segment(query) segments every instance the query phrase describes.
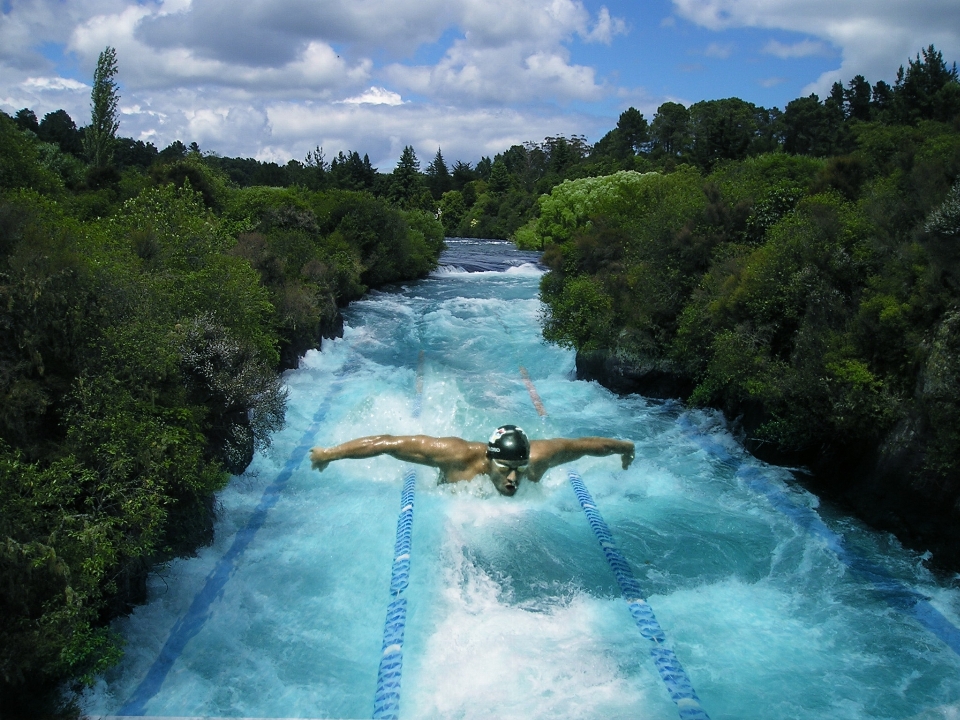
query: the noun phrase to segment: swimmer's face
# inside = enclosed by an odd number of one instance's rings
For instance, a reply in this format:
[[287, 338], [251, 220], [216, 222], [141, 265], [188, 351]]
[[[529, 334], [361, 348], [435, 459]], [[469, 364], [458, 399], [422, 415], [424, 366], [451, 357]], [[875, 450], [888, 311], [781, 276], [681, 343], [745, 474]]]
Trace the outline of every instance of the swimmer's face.
[[489, 474], [497, 490], [504, 495], [511, 496], [515, 494], [519, 486], [520, 478], [527, 472], [528, 462], [510, 462], [491, 459], [489, 460], [490, 470]]

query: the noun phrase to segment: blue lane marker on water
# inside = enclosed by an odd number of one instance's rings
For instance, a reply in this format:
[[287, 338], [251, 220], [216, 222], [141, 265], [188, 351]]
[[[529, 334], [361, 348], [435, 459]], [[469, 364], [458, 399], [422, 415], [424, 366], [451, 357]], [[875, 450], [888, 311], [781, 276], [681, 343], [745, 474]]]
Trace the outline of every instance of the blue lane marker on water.
[[674, 652], [666, 646], [666, 638], [651, 608], [644, 598], [640, 586], [626, 560], [617, 547], [610, 531], [578, 473], [570, 469], [568, 476], [574, 491], [609, 564], [615, 575], [631, 614], [643, 637], [651, 643], [650, 654], [671, 698], [676, 703], [681, 720], [709, 720], [686, 673]]
[[751, 490], [766, 497], [772, 506], [808, 533], [822, 539], [830, 550], [834, 552], [842, 563], [872, 584], [876, 592], [893, 608], [913, 618], [960, 656], [960, 630], [932, 605], [926, 597], [890, 576], [885, 570], [846, 545], [843, 536], [829, 529], [817, 513], [811, 508], [798, 504], [756, 467], [733, 456], [722, 445], [700, 431], [685, 415], [678, 420], [682, 429], [705, 451], [735, 471], [736, 475]]
[[326, 395], [308, 427], [280, 473], [264, 490], [258, 505], [243, 528], [238, 531], [230, 547], [207, 577], [203, 587], [196, 595], [185, 615], [174, 625], [160, 653], [135, 691], [118, 712], [119, 716], [142, 716], [146, 714], [146, 704], [158, 693], [173, 665], [183, 652], [188, 642], [199, 633], [210, 616], [210, 607], [220, 595], [235, 569], [236, 563], [265, 522], [267, 513], [275, 506], [285, 485], [311, 448], [315, 437], [328, 413], [333, 399], [342, 387], [347, 372], [354, 366], [354, 362], [343, 367], [329, 387]]
[[[396, 720], [399, 714], [399, 708], [402, 662], [402, 650], [406, 619], [407, 602], [403, 594], [408, 586], [410, 566], [414, 501], [416, 478], [415, 470], [410, 468], [405, 475], [401, 498], [401, 508], [398, 519], [390, 588], [392, 600], [388, 606], [384, 630], [377, 684], [374, 700], [373, 719]], [[412, 416], [419, 419], [422, 408], [423, 372], [425, 355], [421, 349], [418, 358], [415, 401]]]
[[384, 629], [373, 715], [373, 719], [398, 720], [399, 708], [403, 645], [406, 619], [407, 601], [403, 595], [408, 586], [410, 566], [416, 471], [410, 468], [405, 475], [401, 499], [401, 508], [398, 518], [390, 591], [393, 600], [389, 603]]

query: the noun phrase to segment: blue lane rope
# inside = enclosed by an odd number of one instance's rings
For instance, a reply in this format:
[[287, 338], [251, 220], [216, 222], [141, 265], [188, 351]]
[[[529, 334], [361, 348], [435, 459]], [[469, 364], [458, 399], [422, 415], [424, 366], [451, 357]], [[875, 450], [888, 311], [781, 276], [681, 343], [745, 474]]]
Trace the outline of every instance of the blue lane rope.
[[928, 598], [890, 576], [885, 570], [846, 545], [843, 536], [829, 529], [820, 517], [813, 509], [799, 504], [754, 466], [734, 457], [719, 443], [703, 434], [685, 415], [678, 420], [682, 429], [705, 451], [735, 471], [736, 475], [751, 490], [766, 497], [772, 507], [786, 516], [804, 531], [823, 540], [828, 548], [833, 551], [841, 562], [873, 585], [874, 591], [893, 608], [911, 617], [960, 655], [960, 630], [929, 602]]
[[666, 637], [651, 608], [644, 598], [640, 586], [626, 560], [617, 547], [609, 529], [579, 474], [573, 470], [569, 470], [568, 475], [570, 483], [610, 566], [615, 575], [631, 614], [642, 636], [651, 643], [650, 655], [671, 698], [677, 706], [680, 718], [684, 720], [710, 720], [702, 706], [690, 680], [676, 655], [666, 644]]
[[357, 361], [352, 361], [342, 367], [331, 384], [312, 421], [279, 474], [264, 490], [257, 506], [244, 527], [238, 531], [230, 547], [207, 577], [203, 586], [193, 600], [185, 615], [175, 624], [158, 656], [132, 695], [117, 713], [122, 716], [142, 716], [146, 714], [146, 704], [158, 693], [173, 665], [183, 652], [188, 642], [199, 633], [210, 616], [210, 606], [220, 597], [227, 582], [235, 571], [237, 562], [266, 520], [266, 515], [276, 504], [285, 485], [311, 448], [315, 437], [328, 413], [333, 399], [341, 389], [347, 373], [355, 366]]
[[[373, 719], [394, 720], [398, 719], [402, 665], [402, 651], [406, 621], [407, 601], [403, 594], [408, 587], [411, 557], [411, 549], [416, 471], [412, 467], [406, 471], [401, 497], [401, 508], [398, 518], [390, 587], [390, 594], [393, 599], [388, 606], [384, 629], [373, 715]], [[415, 399], [412, 415], [415, 419], [420, 417], [422, 406], [423, 372], [425, 355], [422, 349], [418, 356]]]
[[407, 600], [403, 595], [408, 586], [410, 569], [412, 533], [416, 471], [410, 468], [405, 475], [401, 499], [401, 508], [398, 518], [390, 591], [392, 599], [388, 607], [384, 630], [373, 715], [373, 719], [396, 720], [399, 715], [399, 708], [403, 645], [407, 610]]

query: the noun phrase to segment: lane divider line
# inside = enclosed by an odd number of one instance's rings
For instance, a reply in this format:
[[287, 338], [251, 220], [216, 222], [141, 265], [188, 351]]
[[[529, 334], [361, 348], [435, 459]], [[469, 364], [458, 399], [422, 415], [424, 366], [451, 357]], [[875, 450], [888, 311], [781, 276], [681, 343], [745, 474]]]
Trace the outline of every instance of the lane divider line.
[[237, 532], [230, 547], [208, 575], [203, 586], [196, 595], [186, 613], [174, 625], [157, 657], [131, 696], [117, 713], [122, 716], [144, 716], [147, 704], [160, 690], [168, 674], [190, 640], [198, 634], [211, 615], [210, 609], [215, 600], [221, 597], [225, 586], [235, 570], [237, 562], [264, 523], [268, 512], [276, 505], [287, 482], [312, 447], [313, 441], [329, 411], [334, 397], [340, 392], [348, 372], [354, 368], [358, 361], [354, 360], [345, 364], [337, 373], [310, 424], [279, 474], [264, 490], [257, 506], [245, 525]]
[[[408, 586], [411, 559], [414, 500], [416, 481], [416, 470], [410, 467], [405, 474], [397, 525], [390, 588], [391, 601], [388, 606], [384, 629], [380, 662], [372, 717], [376, 720], [398, 720], [402, 667], [402, 651], [406, 622], [407, 600], [403, 595]], [[418, 419], [421, 415], [425, 353], [422, 349], [418, 356], [413, 417]]]
[[644, 598], [639, 584], [628, 563], [618, 548], [608, 527], [579, 474], [574, 470], [568, 470], [568, 478], [589, 523], [617, 580], [630, 612], [642, 636], [651, 643], [650, 655], [671, 698], [677, 706], [680, 718], [684, 720], [709, 720], [687, 674], [673, 650], [666, 645], [666, 637], [651, 608]]
[[[574, 470], [568, 470], [568, 478], [588, 521], [619, 584], [630, 613], [642, 636], [651, 643], [650, 654], [654, 664], [671, 698], [677, 706], [681, 720], [710, 720], [702, 705], [682, 665], [672, 649], [666, 646], [666, 638], [629, 565], [617, 546], [609, 529], [579, 474]], [[520, 371], [534, 405], [541, 417], [547, 414], [539, 395], [525, 368], [521, 364]]]
[[390, 591], [392, 599], [388, 606], [384, 629], [373, 715], [374, 720], [398, 720], [404, 637], [407, 612], [407, 600], [403, 595], [408, 586], [409, 581], [416, 472], [411, 468], [406, 472], [401, 498], [401, 508], [398, 518]]
[[960, 656], [960, 630], [929, 602], [928, 598], [892, 577], [882, 568], [852, 548], [848, 547], [843, 536], [829, 529], [815, 510], [797, 503], [755, 466], [732, 455], [723, 445], [701, 432], [685, 414], [677, 420], [682, 430], [706, 452], [734, 471], [736, 475], [749, 489], [767, 498], [773, 508], [790, 519], [800, 528], [813, 536], [821, 538], [842, 563], [873, 585], [873, 590], [893, 608], [914, 619]]

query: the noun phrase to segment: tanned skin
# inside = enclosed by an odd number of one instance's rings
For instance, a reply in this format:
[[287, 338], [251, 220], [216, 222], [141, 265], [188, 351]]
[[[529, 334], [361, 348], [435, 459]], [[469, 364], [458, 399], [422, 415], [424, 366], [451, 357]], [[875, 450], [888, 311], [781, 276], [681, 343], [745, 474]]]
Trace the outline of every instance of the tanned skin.
[[322, 472], [330, 462], [343, 459], [360, 459], [386, 454], [403, 461], [439, 468], [443, 482], [456, 482], [469, 480], [479, 475], [487, 475], [501, 494], [512, 496], [518, 489], [521, 476], [537, 483], [550, 468], [576, 460], [584, 456], [597, 456], [620, 455], [623, 469], [628, 469], [634, 458], [634, 446], [632, 442], [602, 437], [564, 438], [530, 441], [530, 457], [525, 471], [521, 472], [513, 467], [505, 467], [487, 457], [487, 444], [482, 442], [470, 442], [457, 437], [435, 437], [423, 435], [398, 436], [378, 435], [355, 439], [331, 448], [314, 447], [310, 454], [313, 468]]

